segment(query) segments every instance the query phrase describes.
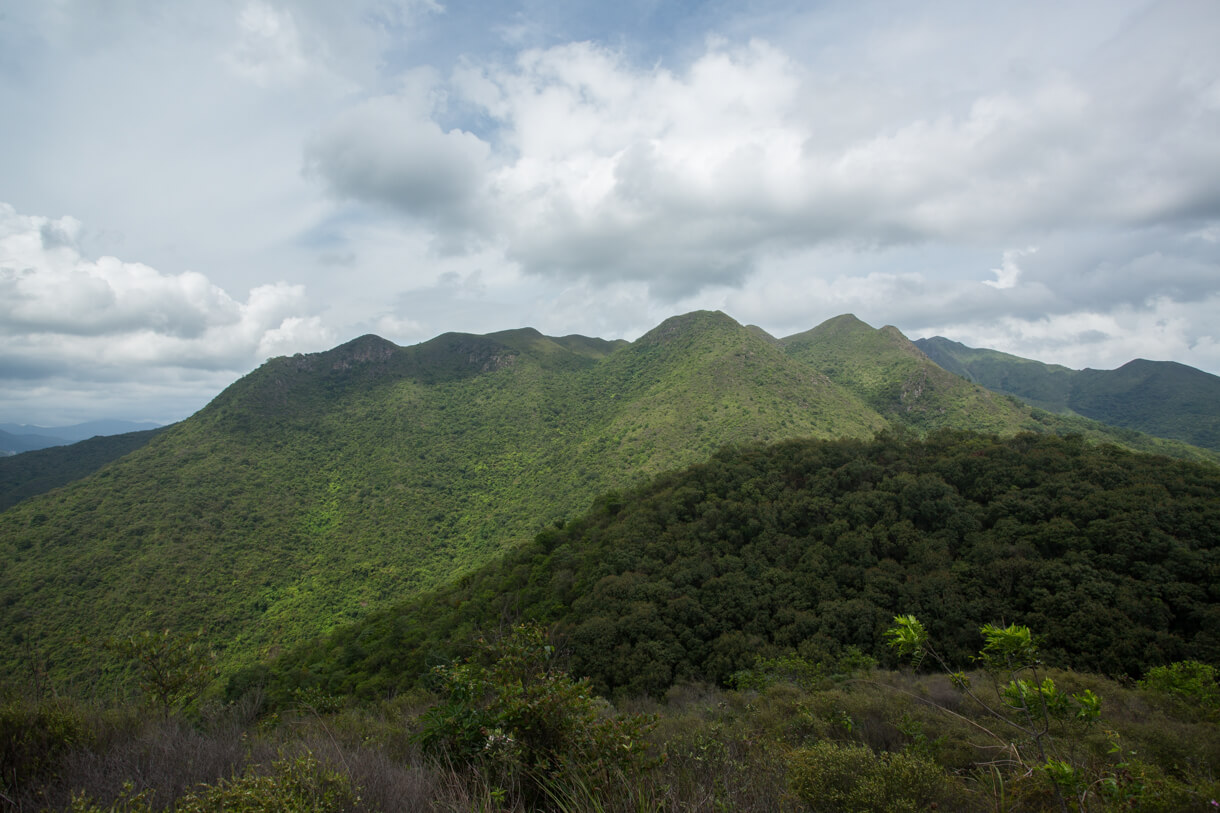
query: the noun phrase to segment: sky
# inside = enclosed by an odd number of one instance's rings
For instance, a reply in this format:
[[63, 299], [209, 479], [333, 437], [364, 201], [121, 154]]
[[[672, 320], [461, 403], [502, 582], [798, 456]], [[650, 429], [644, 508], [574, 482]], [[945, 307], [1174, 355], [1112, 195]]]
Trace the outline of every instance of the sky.
[[208, 0], [13, 0], [0, 10], [0, 421], [54, 426], [101, 418], [172, 422], [186, 417], [271, 356], [323, 350], [370, 331], [407, 346], [448, 331], [487, 332], [530, 325], [547, 334], [633, 339], [673, 315], [707, 307], [784, 337], [846, 312], [917, 338], [934, 335], [1071, 367], [1112, 369], [1134, 358], [1174, 360], [1220, 374], [1220, 40], [1220, 4], [1212, 0], [1029, 0], [1013, 3], [882, 0], [595, 0]]

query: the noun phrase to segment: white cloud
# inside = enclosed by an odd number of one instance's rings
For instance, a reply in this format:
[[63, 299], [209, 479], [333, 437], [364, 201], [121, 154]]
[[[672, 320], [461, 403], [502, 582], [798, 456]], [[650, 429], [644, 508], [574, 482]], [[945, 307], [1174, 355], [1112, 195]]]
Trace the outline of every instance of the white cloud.
[[996, 276], [996, 280], [984, 280], [983, 284], [999, 289], [1009, 289], [1016, 286], [1020, 277], [1021, 269], [1017, 262], [1021, 256], [1034, 253], [1038, 250], [1035, 246], [1022, 250], [1005, 250], [1000, 268], [991, 270]]
[[223, 62], [237, 74], [263, 87], [300, 80], [308, 73], [310, 65], [302, 49], [301, 38], [291, 11], [286, 9], [276, 9], [267, 3], [256, 0], [246, 4], [237, 17], [238, 40], [230, 50], [223, 55]]
[[423, 333], [423, 328], [420, 323], [412, 319], [394, 315], [383, 315], [375, 321], [375, 330], [378, 335], [391, 340], [401, 340], [401, 336], [409, 339], [415, 339]]
[[[644, 280], [660, 300], [674, 302], [707, 286], [742, 285], [771, 253], [823, 245], [913, 245], [928, 241], [968, 244], [1113, 224], [1148, 228], [1190, 217], [1207, 203], [1207, 186], [1220, 167], [1220, 148], [1200, 120], [1215, 116], [1205, 104], [1185, 119], [1146, 124], [1163, 106], [1164, 86], [1154, 83], [1132, 95], [1088, 76], [1051, 72], [1012, 90], [1000, 88], [978, 94], [964, 110], [886, 118], [873, 111], [850, 130], [834, 126], [847, 100], [826, 78], [761, 40], [738, 46], [713, 38], [684, 71], [633, 66], [617, 51], [587, 42], [526, 51], [508, 65], [465, 63], [448, 82], [431, 86], [448, 103], [423, 105], [409, 93], [367, 101], [331, 124], [311, 153], [315, 167], [334, 192], [350, 198], [392, 203], [414, 217], [436, 217], [483, 202], [485, 232], [527, 273], [600, 282]], [[428, 118], [472, 106], [490, 123], [483, 136], [441, 127]], [[1208, 98], [1210, 83], [1171, 89], [1175, 94]], [[1000, 285], [1016, 284], [1011, 269], [1003, 269]]]
[[6, 362], [5, 378], [22, 369], [67, 369], [82, 380], [102, 380], [112, 375], [111, 370], [137, 364], [150, 376], [154, 369], [173, 368], [243, 371], [269, 353], [322, 349], [331, 343], [335, 335], [314, 316], [305, 313], [304, 287], [281, 282], [255, 287], [242, 303], [198, 273], [165, 274], [143, 264], [103, 256], [95, 260], [84, 257], [70, 240], [80, 227], [72, 218], [55, 219], [19, 214], [8, 204], [0, 204], [0, 340]]

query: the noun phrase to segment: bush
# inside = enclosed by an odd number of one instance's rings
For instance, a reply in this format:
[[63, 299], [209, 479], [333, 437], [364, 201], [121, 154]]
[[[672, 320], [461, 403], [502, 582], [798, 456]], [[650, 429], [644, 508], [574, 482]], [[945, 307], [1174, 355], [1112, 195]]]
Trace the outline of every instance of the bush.
[[952, 779], [934, 762], [913, 753], [875, 753], [865, 746], [822, 741], [814, 745], [794, 751], [790, 761], [789, 783], [794, 794], [812, 810], [839, 813], [862, 813], [866, 811], [922, 811], [938, 807], [953, 807], [960, 794]]
[[[202, 785], [195, 791], [179, 799], [170, 809], [176, 813], [278, 813], [282, 811], [305, 811], [313, 813], [339, 813], [358, 809], [361, 801], [348, 777], [322, 765], [312, 754], [305, 754], [292, 760], [284, 759], [273, 763], [269, 774], [252, 770], [232, 779], [223, 779], [212, 785]], [[71, 809], [72, 813], [148, 813], [159, 808], [153, 806], [152, 793], [148, 792], [133, 795], [129, 784], [126, 793], [110, 807], [100, 807], [82, 796], [74, 797]]]
[[63, 754], [73, 748], [87, 744], [92, 739], [92, 733], [82, 713], [72, 704], [59, 701], [34, 701], [11, 699], [0, 703], [0, 788], [13, 789], [38, 778], [52, 774], [56, 769]]
[[645, 716], [613, 716], [605, 702], [595, 698], [587, 680], [575, 680], [557, 666], [554, 651], [542, 629], [535, 625], [520, 625], [496, 642], [479, 641], [480, 649], [471, 659], [436, 668], [443, 700], [423, 715], [419, 740], [425, 751], [458, 764], [470, 764], [499, 781], [504, 789], [517, 788], [528, 807], [544, 804], [556, 783], [577, 781], [595, 791], [618, 776], [635, 772], [646, 764], [644, 735], [651, 724]]
[[1150, 669], [1144, 679], [1140, 681], [1140, 686], [1157, 694], [1169, 697], [1188, 707], [1193, 714], [1201, 712], [1214, 719], [1220, 712], [1220, 688], [1215, 667], [1201, 662], [1188, 660]]

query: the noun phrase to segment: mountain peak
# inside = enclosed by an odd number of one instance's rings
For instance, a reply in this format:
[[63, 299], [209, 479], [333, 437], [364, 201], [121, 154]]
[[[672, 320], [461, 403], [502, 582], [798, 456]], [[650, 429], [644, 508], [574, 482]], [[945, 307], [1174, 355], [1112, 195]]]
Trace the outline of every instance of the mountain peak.
[[666, 319], [661, 324], [649, 331], [637, 340], [639, 344], [668, 344], [677, 339], [707, 333], [723, 333], [727, 331], [737, 332], [743, 329], [741, 325], [722, 311], [699, 310]]
[[366, 334], [336, 347], [324, 354], [333, 360], [334, 369], [345, 369], [355, 363], [362, 363], [384, 361], [388, 359], [399, 349], [397, 345], [375, 334]]
[[855, 314], [847, 313], [826, 320], [813, 330], [830, 333], [831, 332], [873, 330], [872, 326], [860, 319]]

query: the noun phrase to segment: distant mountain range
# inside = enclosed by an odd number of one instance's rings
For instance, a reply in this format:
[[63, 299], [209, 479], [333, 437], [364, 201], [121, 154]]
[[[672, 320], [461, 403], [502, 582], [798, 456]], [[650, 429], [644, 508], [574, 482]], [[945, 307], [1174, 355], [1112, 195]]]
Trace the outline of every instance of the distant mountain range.
[[975, 349], [941, 337], [916, 340], [915, 345], [942, 368], [997, 392], [1012, 394], [1033, 405], [1057, 413], [1076, 414], [1111, 425], [1184, 442], [1220, 452], [1220, 377], [1179, 363], [1136, 359], [1115, 370], [1076, 370], [1030, 360], [987, 349]]
[[1023, 432], [1078, 435], [1141, 450], [1216, 461], [1217, 455], [1189, 445], [1037, 409], [945, 370], [891, 326], [876, 330], [852, 316], [837, 317], [810, 331], [779, 340], [718, 312], [696, 312], [667, 320], [634, 342], [544, 336], [531, 328], [478, 335], [450, 333], [408, 348], [368, 335], [325, 352], [272, 359], [222, 392], [199, 414], [138, 441], [110, 463], [53, 491], [24, 499], [0, 515], [0, 630], [0, 667], [12, 675], [35, 667], [60, 680], [105, 681], [113, 665], [97, 642], [110, 635], [148, 629], [200, 630], [229, 672], [476, 569], [548, 527], [655, 475], [705, 460], [724, 445], [764, 444], [791, 438], [870, 438], [883, 431], [916, 435], [947, 429], [1010, 436]]
[[98, 420], [67, 426], [49, 427], [15, 424], [0, 424], [0, 455], [13, 454], [40, 449], [71, 444], [98, 436], [108, 436], [155, 429], [161, 425], [150, 422], [136, 422], [117, 420]]

